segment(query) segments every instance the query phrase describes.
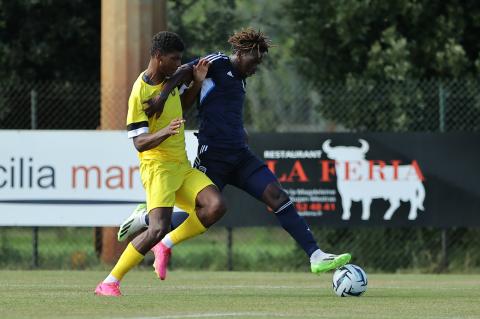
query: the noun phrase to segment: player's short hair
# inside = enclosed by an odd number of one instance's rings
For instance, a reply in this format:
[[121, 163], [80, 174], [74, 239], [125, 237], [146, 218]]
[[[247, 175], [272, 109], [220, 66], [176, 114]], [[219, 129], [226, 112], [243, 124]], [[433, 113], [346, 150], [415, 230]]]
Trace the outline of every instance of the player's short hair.
[[151, 46], [150, 54], [152, 57], [161, 54], [165, 54], [173, 52], [183, 52], [185, 48], [184, 43], [180, 36], [175, 33], [167, 31], [161, 31], [154, 35]]
[[259, 54], [268, 52], [268, 50], [272, 45], [270, 39], [262, 32], [249, 27], [237, 32], [232, 35], [228, 40], [232, 47], [233, 52], [237, 52], [246, 53], [255, 51]]

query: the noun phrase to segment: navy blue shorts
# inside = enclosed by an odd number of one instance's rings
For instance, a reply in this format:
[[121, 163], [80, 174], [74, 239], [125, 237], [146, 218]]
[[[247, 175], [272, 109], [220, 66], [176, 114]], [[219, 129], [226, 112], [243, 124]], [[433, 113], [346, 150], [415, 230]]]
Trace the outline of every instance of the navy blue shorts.
[[263, 161], [251, 152], [249, 148], [235, 149], [225, 149], [209, 147], [208, 145], [199, 145], [196, 158], [194, 163], [194, 167], [205, 173], [222, 192], [227, 183], [245, 191], [256, 198], [262, 201], [262, 195], [266, 187], [271, 183], [277, 181], [276, 177], [268, 168]]

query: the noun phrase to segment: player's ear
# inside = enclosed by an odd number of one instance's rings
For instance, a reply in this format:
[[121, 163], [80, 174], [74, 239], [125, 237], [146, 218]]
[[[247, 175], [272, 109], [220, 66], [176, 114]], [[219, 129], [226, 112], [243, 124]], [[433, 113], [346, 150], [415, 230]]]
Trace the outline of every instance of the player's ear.
[[159, 54], [157, 60], [158, 65], [161, 66], [165, 64], [168, 64], [168, 59], [167, 55], [165, 55]]

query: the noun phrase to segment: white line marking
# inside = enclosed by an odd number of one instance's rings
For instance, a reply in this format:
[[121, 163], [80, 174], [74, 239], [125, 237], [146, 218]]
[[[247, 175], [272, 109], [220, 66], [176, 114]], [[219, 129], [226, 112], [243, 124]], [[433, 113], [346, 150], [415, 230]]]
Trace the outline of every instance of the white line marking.
[[238, 312], [234, 313], [206, 313], [192, 314], [174, 315], [170, 315], [154, 317], [136, 317], [132, 319], [170, 319], [193, 318], [201, 318], [222, 317], [237, 317], [241, 316], [260, 317], [270, 317], [268, 318], [277, 317], [281, 317], [285, 315], [270, 313], [246, 312]]

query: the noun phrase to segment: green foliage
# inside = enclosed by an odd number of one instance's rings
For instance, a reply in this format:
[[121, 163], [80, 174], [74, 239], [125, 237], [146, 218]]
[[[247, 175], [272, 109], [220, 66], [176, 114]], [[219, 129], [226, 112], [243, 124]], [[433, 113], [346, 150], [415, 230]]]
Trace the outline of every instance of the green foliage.
[[[476, 93], [469, 91], [472, 95], [466, 95], [458, 86], [453, 93], [450, 89], [455, 86], [448, 81], [434, 83], [433, 79], [453, 80], [467, 78], [466, 83], [478, 75], [480, 62], [479, 57], [480, 44], [474, 37], [480, 30], [480, 3], [473, 1], [410, 0], [390, 1], [368, 0], [340, 0], [312, 1], [300, 0], [287, 3], [286, 8], [294, 25], [295, 53], [304, 58], [297, 65], [303, 74], [313, 83], [320, 97], [316, 107], [323, 116], [351, 130], [396, 131], [423, 130], [437, 130], [440, 125], [427, 127], [418, 126], [418, 118], [438, 118], [440, 102], [431, 97], [441, 95], [442, 87], [448, 87], [445, 99], [452, 95], [464, 94], [462, 100], [468, 104], [456, 103], [453, 107], [461, 106], [468, 109], [474, 119], [478, 120], [480, 116]], [[446, 116], [450, 130], [478, 131], [478, 125], [473, 124], [456, 126], [450, 116]], [[325, 80], [343, 85], [335, 94], [329, 85], [326, 90]], [[425, 85], [418, 85], [420, 80], [433, 80]]]
[[5, 80], [47, 81], [54, 80], [86, 81], [99, 79], [100, 53], [100, 2], [75, 0], [68, 1], [58, 0], [43, 1], [27, 0], [16, 1], [0, 1], [0, 66], [0, 79]]
[[477, 74], [477, 67], [479, 60], [480, 43], [474, 39], [480, 30], [480, 4], [475, 1], [408, 0], [394, 1], [364, 0], [360, 1], [344, 0], [328, 0], [319, 2], [303, 0], [288, 2], [286, 9], [294, 23], [295, 49], [297, 54], [305, 58], [309, 63], [300, 66], [313, 80], [344, 80], [351, 76], [362, 76], [370, 79], [387, 80], [400, 80], [407, 77], [420, 78], [427, 78], [471, 76]]
[[[0, 129], [30, 129], [30, 90], [34, 89], [38, 92], [37, 128], [88, 128], [93, 129], [98, 126], [99, 116], [100, 42], [100, 1], [88, 1], [74, 0], [70, 1], [54, 0], [44, 1], [26, 0], [0, 1], [0, 76]], [[94, 89], [90, 92], [81, 90], [78, 85], [79, 81], [84, 88], [86, 83], [93, 83]], [[71, 118], [85, 118], [87, 123], [72, 122]], [[61, 127], [56, 125], [62, 123]]]
[[192, 58], [218, 51], [228, 52], [230, 46], [227, 41], [229, 37], [239, 25], [239, 20], [237, 16], [235, 0], [220, 0], [216, 1], [210, 0], [202, 0], [198, 1], [192, 0], [181, 0], [179, 1], [168, 1], [167, 5], [168, 15], [168, 26], [170, 30], [178, 33], [182, 38], [186, 44], [186, 51], [184, 55], [184, 60], [188, 61]]

